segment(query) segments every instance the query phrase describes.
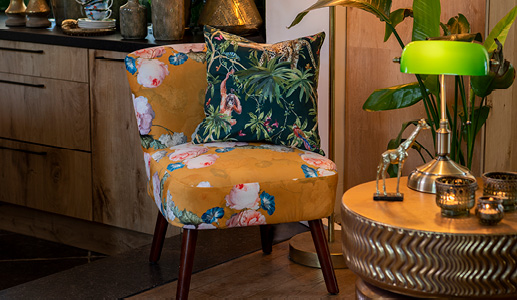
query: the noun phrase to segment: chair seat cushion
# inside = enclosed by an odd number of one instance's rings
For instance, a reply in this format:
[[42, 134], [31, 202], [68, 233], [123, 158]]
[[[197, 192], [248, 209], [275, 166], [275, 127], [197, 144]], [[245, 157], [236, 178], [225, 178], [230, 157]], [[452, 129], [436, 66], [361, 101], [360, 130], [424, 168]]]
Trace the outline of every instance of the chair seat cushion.
[[188, 143], [165, 149], [161, 149], [145, 153], [146, 169], [149, 180], [149, 194], [154, 198], [159, 209], [169, 222], [175, 226], [201, 229], [220, 228], [282, 223], [323, 218], [330, 215], [333, 210], [338, 175], [334, 162], [316, 153], [272, 144], [237, 142], [219, 142], [215, 143], [197, 144]]

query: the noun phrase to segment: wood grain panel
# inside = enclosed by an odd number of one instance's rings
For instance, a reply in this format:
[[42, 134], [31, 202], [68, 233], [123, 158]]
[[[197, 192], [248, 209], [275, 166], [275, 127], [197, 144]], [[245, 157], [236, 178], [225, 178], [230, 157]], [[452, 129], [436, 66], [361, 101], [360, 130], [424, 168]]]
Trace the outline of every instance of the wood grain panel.
[[92, 105], [92, 135], [93, 189], [94, 220], [103, 223], [148, 233], [153, 233], [157, 209], [155, 204], [147, 193], [147, 179], [141, 147], [135, 120], [131, 94], [127, 80], [124, 62], [120, 61], [125, 57], [125, 53], [90, 50], [91, 97]]
[[90, 124], [88, 90], [88, 83], [83, 83], [3, 73], [0, 73], [0, 133], [0, 137], [71, 149], [90, 150]]
[[[393, 58], [400, 56], [402, 49], [393, 36], [383, 44], [384, 26], [377, 18], [370, 14], [355, 8], [347, 8], [347, 50], [346, 54], [345, 135], [345, 167], [344, 182], [345, 190], [360, 183], [375, 180], [377, 164], [389, 141], [397, 135], [403, 122], [426, 117], [424, 107], [422, 103], [404, 109], [381, 112], [366, 112], [362, 110], [362, 105], [373, 91], [377, 89], [415, 81], [414, 76], [400, 73], [398, 64], [392, 63]], [[442, 1], [442, 22], [446, 23], [449, 18], [459, 12], [465, 15], [472, 25], [473, 30], [483, 32], [485, 13], [485, 0], [463, 1]], [[411, 41], [412, 20], [408, 19], [396, 28], [405, 44]], [[403, 174], [407, 174], [417, 166], [422, 164], [422, 160], [414, 150], [410, 150], [410, 155], [404, 167]], [[420, 135], [419, 140], [434, 154], [431, 134], [428, 130]], [[411, 7], [412, 0], [394, 1], [392, 10], [404, 7]], [[408, 136], [412, 129], [408, 129], [404, 136]]]
[[0, 192], [0, 201], [16, 204], [60, 214], [88, 220], [92, 220], [91, 187], [91, 165], [90, 154], [85, 152], [58, 149], [33, 145], [0, 139], [0, 181], [2, 185]]
[[[489, 102], [492, 106], [491, 112], [487, 121], [485, 138], [486, 142], [485, 149], [485, 171], [517, 171], [517, 89], [515, 81], [513, 85], [510, 89], [504, 90], [496, 90], [489, 97]], [[490, 31], [499, 20], [507, 14], [513, 7], [517, 6], [517, 0], [490, 1], [489, 26]], [[516, 66], [517, 64], [517, 32], [515, 22], [509, 33], [503, 51], [506, 59]]]
[[88, 70], [87, 49], [31, 43], [1, 40], [0, 45], [0, 72], [34, 76], [81, 82], [88, 82]]
[[151, 243], [152, 239], [151, 235], [146, 234], [76, 218], [50, 213], [15, 205], [0, 202], [0, 229], [8, 231], [68, 245], [109, 255], [115, 255], [136, 248], [142, 247]]

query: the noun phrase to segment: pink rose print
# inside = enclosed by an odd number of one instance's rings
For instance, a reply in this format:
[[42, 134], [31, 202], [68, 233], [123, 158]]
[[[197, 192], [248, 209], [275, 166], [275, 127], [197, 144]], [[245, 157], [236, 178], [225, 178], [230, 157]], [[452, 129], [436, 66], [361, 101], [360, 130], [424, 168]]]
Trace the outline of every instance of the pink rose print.
[[337, 173], [334, 171], [332, 171], [321, 168], [320, 168], [317, 170], [318, 174], [319, 177], [330, 176], [334, 175]]
[[176, 149], [175, 152], [174, 152], [169, 155], [169, 159], [172, 161], [181, 161], [194, 158], [210, 150], [206, 147], [193, 145], [191, 144], [185, 144], [178, 147], [174, 147], [170, 149]]
[[330, 160], [319, 154], [311, 152], [304, 152], [304, 154], [301, 154], [301, 158], [307, 163], [316, 167], [321, 168], [328, 170], [332, 170], [337, 171], [337, 168], [334, 162]]
[[229, 227], [240, 227], [256, 225], [262, 225], [266, 224], [266, 220], [264, 214], [263, 216], [260, 212], [253, 210], [246, 210], [234, 215], [228, 220], [227, 219], [226, 225]]
[[152, 181], [153, 185], [153, 193], [156, 204], [160, 211], [162, 210], [161, 192], [160, 185], [160, 180], [158, 172], [155, 172], [153, 175]]
[[151, 106], [148, 102], [148, 99], [142, 96], [136, 97], [133, 94], [133, 103], [139, 131], [141, 135], [148, 135], [151, 130], [152, 122], [155, 116], [155, 112], [153, 110]]
[[246, 183], [244, 184], [239, 184], [234, 186], [228, 195], [225, 195], [226, 205], [232, 209], [240, 210], [245, 209], [258, 209], [260, 204], [260, 199], [259, 194], [260, 188], [259, 183]]
[[152, 158], [150, 154], [146, 152], [144, 152], [144, 159], [146, 171], [147, 177], [149, 181], [150, 179], [150, 174], [151, 158]]
[[198, 43], [194, 44], [179, 44], [173, 45], [170, 47], [177, 51], [182, 53], [197, 52], [202, 52], [204, 49], [205, 48], [205, 44], [203, 43]]
[[138, 75], [137, 76], [137, 82], [141, 85], [148, 88], [154, 88], [159, 86], [167, 75], [169, 75], [168, 66], [162, 62], [155, 59], [138, 59], [137, 62]]
[[137, 51], [136, 50], [134, 54], [140, 58], [151, 59], [155, 58], [160, 57], [164, 54], [165, 54], [166, 50], [164, 47], [153, 47], [155, 48], [150, 48], [142, 49]]
[[201, 230], [210, 229], [216, 229], [216, 226], [215, 226], [211, 224], [202, 223], [197, 226], [197, 227], [194, 225], [184, 225], [183, 228], [186, 229], [197, 229]]
[[207, 155], [203, 155], [193, 158], [185, 160], [184, 162], [188, 169], [195, 169], [204, 168], [213, 165], [215, 162], [219, 157], [218, 155], [214, 154], [209, 154]]

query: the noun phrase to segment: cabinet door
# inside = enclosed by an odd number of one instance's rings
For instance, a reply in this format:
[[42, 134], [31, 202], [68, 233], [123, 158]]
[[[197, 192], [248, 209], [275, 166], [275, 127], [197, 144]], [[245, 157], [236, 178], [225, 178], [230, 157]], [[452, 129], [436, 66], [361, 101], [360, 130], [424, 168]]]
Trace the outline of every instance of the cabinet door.
[[0, 139], [0, 180], [2, 184], [0, 190], [0, 201], [29, 207], [69, 216], [88, 220], [92, 219], [91, 165], [90, 154], [85, 152], [59, 149]]
[[88, 79], [87, 50], [80, 48], [21, 42], [0, 40], [0, 72], [49, 78], [60, 79], [70, 81], [83, 82], [87, 83]]
[[70, 149], [76, 149], [86, 151], [90, 151], [90, 132], [88, 84], [83, 83], [20, 75], [0, 73], [0, 137]]
[[124, 59], [126, 53], [94, 50], [89, 50], [90, 62], [92, 117], [92, 148], [94, 221], [148, 233], [153, 232], [157, 211], [156, 206], [147, 193], [147, 177], [136, 124], [130, 89], [126, 77]]

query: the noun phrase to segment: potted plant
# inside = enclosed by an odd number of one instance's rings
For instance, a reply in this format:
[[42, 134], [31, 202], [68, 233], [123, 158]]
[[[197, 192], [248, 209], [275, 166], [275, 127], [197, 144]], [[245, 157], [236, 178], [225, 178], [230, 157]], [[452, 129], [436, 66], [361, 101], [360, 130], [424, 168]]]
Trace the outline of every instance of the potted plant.
[[[502, 50], [508, 33], [517, 15], [517, 6], [498, 22], [484, 41], [479, 33], [471, 33], [469, 21], [461, 13], [452, 18], [445, 24], [440, 22], [441, 5], [439, 0], [414, 0], [411, 8], [403, 8], [391, 11], [392, 0], [318, 0], [314, 5], [298, 14], [290, 27], [294, 26], [301, 21], [306, 14], [315, 9], [332, 6], [343, 6], [359, 8], [376, 16], [380, 21], [385, 23], [385, 42], [392, 36], [396, 38], [402, 50], [406, 45], [402, 40], [396, 29], [397, 25], [409, 18], [413, 18], [413, 28], [412, 41], [428, 39], [457, 40], [472, 42], [482, 42], [490, 56], [490, 73], [486, 76], [480, 76], [468, 78], [464, 76], [455, 76], [455, 97], [451, 107], [447, 108], [447, 114], [451, 128], [451, 159], [471, 169], [476, 137], [488, 118], [490, 107], [487, 103], [487, 96], [491, 94], [493, 90], [509, 88], [513, 83], [515, 76], [515, 70], [511, 63], [504, 59]], [[428, 124], [433, 128], [433, 139], [436, 146], [436, 138], [435, 131], [439, 126], [439, 95], [438, 76], [431, 76], [415, 75], [416, 81], [387, 88], [376, 89], [368, 98], [362, 108], [367, 111], [381, 111], [404, 108], [422, 102], [426, 111]], [[389, 142], [388, 149], [395, 149], [403, 141], [402, 133], [410, 124], [416, 124], [415, 120], [403, 124], [402, 128], [398, 136]], [[422, 150], [432, 157], [431, 153], [417, 142], [413, 146], [425, 160]], [[389, 171], [391, 176], [396, 175], [397, 165], [392, 165]]]

